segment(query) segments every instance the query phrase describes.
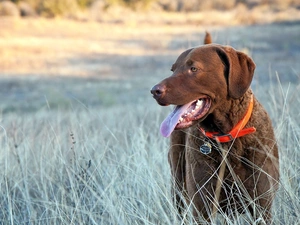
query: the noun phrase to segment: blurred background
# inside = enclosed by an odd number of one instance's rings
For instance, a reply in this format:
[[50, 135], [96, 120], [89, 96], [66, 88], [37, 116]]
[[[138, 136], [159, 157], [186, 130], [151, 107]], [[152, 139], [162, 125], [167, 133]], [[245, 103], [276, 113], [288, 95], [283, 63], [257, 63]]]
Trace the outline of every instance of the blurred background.
[[272, 81], [295, 84], [299, 81], [300, 23], [300, 0], [192, 0], [188, 1], [178, 0], [21, 0], [7, 1], [0, 0], [0, 104], [2, 113], [17, 112], [32, 112], [45, 108], [66, 110], [79, 103], [88, 107], [101, 106], [107, 107], [120, 104], [134, 104], [147, 101], [154, 103], [149, 93], [150, 88], [163, 78], [170, 75], [169, 69], [179, 54], [187, 48], [203, 44], [204, 31], [210, 31], [215, 43], [232, 45], [236, 49], [246, 52], [253, 58], [257, 65], [253, 86], [257, 84], [266, 84]]
[[[188, 1], [180, 0], [60, 0], [1, 0], [1, 16], [24, 16], [22, 17], [34, 16], [53, 17], [58, 16], [65, 16], [77, 18], [92, 18], [101, 19], [102, 15], [109, 13], [111, 17], [114, 10], [140, 12], [151, 11], [156, 13], [164, 11], [167, 12], [197, 12], [215, 10], [222, 11], [227, 10], [231, 10], [239, 8], [243, 8], [252, 12], [254, 11], [258, 12], [259, 10], [276, 12], [288, 9], [289, 8], [299, 8], [299, 0], [230, 0], [226, 1], [218, 0], [192, 0]], [[122, 16], [117, 13], [114, 16], [121, 18]]]

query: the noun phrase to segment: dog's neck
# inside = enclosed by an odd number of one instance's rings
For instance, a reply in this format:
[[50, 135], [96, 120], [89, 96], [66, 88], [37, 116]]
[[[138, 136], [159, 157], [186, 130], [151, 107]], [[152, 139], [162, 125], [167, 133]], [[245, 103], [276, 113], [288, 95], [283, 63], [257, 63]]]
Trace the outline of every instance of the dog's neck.
[[211, 132], [217, 132], [225, 134], [231, 131], [236, 124], [241, 120], [242, 120], [246, 113], [248, 109], [251, 99], [252, 91], [249, 89], [242, 97], [238, 99], [234, 99], [230, 98], [230, 99], [224, 102], [222, 102], [222, 105], [218, 107], [209, 115], [208, 115], [206, 119], [199, 124], [199, 128], [200, 127], [205, 130]]

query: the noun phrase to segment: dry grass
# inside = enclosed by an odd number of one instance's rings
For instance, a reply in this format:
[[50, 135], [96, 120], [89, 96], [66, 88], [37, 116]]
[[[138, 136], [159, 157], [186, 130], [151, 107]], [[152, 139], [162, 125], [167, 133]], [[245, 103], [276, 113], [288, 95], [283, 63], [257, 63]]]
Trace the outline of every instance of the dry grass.
[[[0, 19], [0, 25], [2, 28], [0, 31], [0, 70], [4, 73], [12, 74], [16, 73], [20, 75], [24, 74], [53, 75], [62, 75], [83, 76], [82, 71], [74, 71], [74, 68], [68, 68], [69, 59], [79, 56], [87, 60], [93, 57], [105, 55], [109, 56], [118, 55], [129, 55], [136, 56], [156, 54], [161, 48], [165, 49], [164, 43], [168, 44], [172, 36], [180, 34], [192, 29], [192, 27], [184, 27], [177, 31], [167, 26], [160, 26], [154, 29], [152, 24], [145, 25], [141, 27], [137, 24], [123, 25], [125, 24], [117, 24], [90, 22], [80, 22], [56, 19], [58, 20], [34, 19], [22, 20]], [[104, 68], [98, 68], [99, 72], [107, 70], [104, 64]], [[149, 50], [145, 51], [148, 44]], [[163, 53], [168, 55], [168, 50]]]
[[[176, 212], [171, 200], [170, 191], [170, 174], [167, 159], [167, 140], [159, 136], [158, 131], [159, 124], [165, 114], [158, 105], [154, 102], [131, 106], [131, 104], [106, 108], [95, 108], [87, 109], [82, 105], [76, 110], [71, 111], [49, 110], [43, 110], [33, 114], [11, 114], [3, 116], [1, 124], [0, 141], [2, 151], [0, 160], [2, 181], [0, 187], [1, 224], [156, 224], [173, 224], [177, 221]], [[300, 145], [299, 141], [300, 129], [297, 119], [299, 112], [293, 112], [295, 105], [291, 100], [298, 89], [292, 89], [279, 92], [277, 87], [273, 86], [274, 93], [266, 96], [270, 102], [276, 93], [273, 111], [280, 114], [275, 127], [276, 133], [279, 140], [280, 152], [281, 186], [274, 205], [274, 224], [299, 224], [300, 211], [299, 198], [299, 177], [300, 169], [298, 161]], [[242, 219], [229, 220], [225, 215], [225, 220], [230, 224], [244, 224]], [[251, 224], [256, 224], [247, 214], [243, 217]], [[275, 108], [281, 100], [284, 106], [281, 110]], [[187, 211], [188, 225], [193, 223]], [[223, 221], [222, 217], [218, 217], [218, 221]]]
[[[92, 55], [127, 55], [127, 54], [139, 56], [147, 54], [166, 54], [170, 53], [166, 47], [175, 35], [185, 35], [196, 30], [202, 30], [206, 29], [210, 30], [226, 26], [246, 24], [246, 25], [287, 21], [294, 21], [300, 19], [300, 12], [295, 8], [287, 8], [283, 10], [276, 11], [268, 6], [262, 6], [247, 10], [244, 6], [240, 5], [230, 11], [208, 11], [193, 13], [171, 13], [147, 11], [143, 13], [137, 13], [120, 8], [112, 13], [100, 14], [101, 18], [99, 23], [97, 19], [81, 18], [77, 21], [73, 20], [55, 19], [51, 20], [45, 19], [14, 19], [3, 17], [0, 18], [0, 70], [4, 73], [11, 75], [16, 73], [20, 75], [34, 72], [39, 75], [66, 75], [70, 74], [77, 76], [88, 76], [67, 66], [68, 60], [76, 55], [88, 58]], [[106, 72], [108, 67], [104, 67], [94, 72]]]
[[[116, 23], [80, 22], [57, 19], [53, 20], [14, 20], [0, 18], [0, 69], [1, 73], [0, 92], [0, 105], [2, 113], [0, 123], [0, 141], [1, 149], [0, 162], [2, 182], [0, 184], [0, 224], [171, 224], [180, 223], [170, 195], [170, 173], [167, 161], [168, 141], [160, 136], [158, 132], [159, 125], [168, 110], [157, 105], [150, 95], [149, 90], [157, 81], [170, 74], [169, 69], [178, 54], [188, 47], [202, 43], [205, 28], [209, 29], [217, 43], [230, 44], [240, 49], [245, 48], [253, 57], [257, 64], [257, 71], [253, 85], [255, 93], [267, 108], [273, 120], [280, 147], [281, 188], [277, 195], [274, 207], [274, 224], [298, 224], [300, 216], [299, 194], [300, 170], [298, 161], [300, 146], [299, 140], [300, 132], [299, 121], [299, 67], [298, 63], [299, 29], [297, 23], [220, 29], [216, 26], [198, 24], [191, 13], [176, 18], [165, 16], [165, 22], [137, 23], [130, 19]], [[231, 221], [226, 217], [219, 216], [217, 223], [244, 224], [239, 218]], [[276, 81], [275, 70], [279, 71], [278, 77], [282, 80], [282, 86]], [[194, 222], [186, 211], [188, 225]], [[245, 215], [250, 224], [257, 224]], [[284, 38], [288, 32], [288, 41], [282, 42]], [[180, 20], [195, 21], [187, 24]], [[268, 82], [268, 73], [272, 82]], [[174, 24], [168, 22], [174, 20]]]

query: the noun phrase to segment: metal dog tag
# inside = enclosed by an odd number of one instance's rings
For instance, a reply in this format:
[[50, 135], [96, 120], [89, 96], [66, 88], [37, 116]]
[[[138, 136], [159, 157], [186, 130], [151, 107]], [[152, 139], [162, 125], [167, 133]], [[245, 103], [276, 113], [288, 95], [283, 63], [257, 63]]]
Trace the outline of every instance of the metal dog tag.
[[205, 143], [204, 144], [200, 146], [200, 152], [206, 155], [211, 153], [212, 147], [210, 143], [207, 142]]

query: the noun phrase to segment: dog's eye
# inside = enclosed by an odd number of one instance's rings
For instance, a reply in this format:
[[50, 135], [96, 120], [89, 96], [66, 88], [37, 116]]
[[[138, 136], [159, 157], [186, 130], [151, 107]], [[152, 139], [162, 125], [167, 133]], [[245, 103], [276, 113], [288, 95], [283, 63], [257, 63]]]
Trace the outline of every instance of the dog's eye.
[[197, 68], [196, 67], [192, 67], [189, 69], [193, 72], [196, 72], [197, 70]]

